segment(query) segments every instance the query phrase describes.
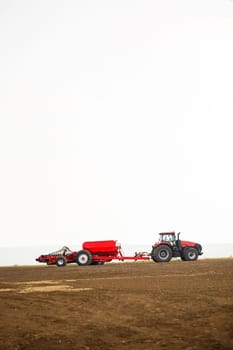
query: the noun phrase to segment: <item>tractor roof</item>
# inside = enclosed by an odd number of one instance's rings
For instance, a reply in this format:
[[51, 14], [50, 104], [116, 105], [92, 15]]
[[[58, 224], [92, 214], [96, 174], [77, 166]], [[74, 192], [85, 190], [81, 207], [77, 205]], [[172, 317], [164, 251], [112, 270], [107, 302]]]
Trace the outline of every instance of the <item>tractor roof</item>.
[[175, 235], [175, 231], [170, 231], [172, 232], [162, 232], [158, 234], [163, 235], [164, 235], [167, 234], [165, 235], [171, 234]]

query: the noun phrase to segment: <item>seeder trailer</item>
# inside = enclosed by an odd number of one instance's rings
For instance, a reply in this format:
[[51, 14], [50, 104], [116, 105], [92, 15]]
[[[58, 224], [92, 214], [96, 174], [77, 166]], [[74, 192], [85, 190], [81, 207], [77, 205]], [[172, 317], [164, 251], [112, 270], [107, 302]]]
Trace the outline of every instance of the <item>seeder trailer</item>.
[[83, 249], [78, 252], [77, 253], [76, 261], [78, 265], [102, 264], [113, 260], [124, 261], [128, 261], [149, 260], [150, 256], [148, 253], [144, 252], [137, 253], [133, 256], [124, 256], [122, 250], [121, 245], [118, 241], [114, 240], [107, 240], [103, 241], [94, 241], [84, 242], [82, 246]]

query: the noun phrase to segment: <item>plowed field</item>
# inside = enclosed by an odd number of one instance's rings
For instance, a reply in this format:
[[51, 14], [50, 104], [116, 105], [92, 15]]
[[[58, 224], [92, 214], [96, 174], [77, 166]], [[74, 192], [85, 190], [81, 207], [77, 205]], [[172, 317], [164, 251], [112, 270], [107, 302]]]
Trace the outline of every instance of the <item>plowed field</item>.
[[76, 265], [61, 267], [40, 265], [29, 267], [0, 267], [0, 273], [0, 349], [15, 350], [58, 350], [62, 349], [95, 350], [149, 350], [171, 349], [176, 350], [207, 349], [233, 349], [233, 259], [204, 260], [193, 262], [178, 261], [158, 264], [151, 262], [111, 263], [100, 266], [90, 266], [80, 267]]

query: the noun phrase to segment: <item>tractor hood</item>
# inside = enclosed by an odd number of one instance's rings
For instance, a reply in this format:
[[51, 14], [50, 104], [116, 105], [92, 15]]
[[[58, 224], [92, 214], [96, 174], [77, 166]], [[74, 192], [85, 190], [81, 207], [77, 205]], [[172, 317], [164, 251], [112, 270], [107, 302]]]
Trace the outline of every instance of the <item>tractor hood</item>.
[[188, 247], [192, 247], [197, 249], [200, 256], [201, 255], [203, 254], [202, 250], [202, 246], [199, 243], [187, 241], [181, 240], [181, 247], [183, 248]]
[[182, 240], [181, 241], [181, 246], [184, 247], [188, 246], [191, 247], [195, 247], [197, 243], [195, 242], [188, 241]]

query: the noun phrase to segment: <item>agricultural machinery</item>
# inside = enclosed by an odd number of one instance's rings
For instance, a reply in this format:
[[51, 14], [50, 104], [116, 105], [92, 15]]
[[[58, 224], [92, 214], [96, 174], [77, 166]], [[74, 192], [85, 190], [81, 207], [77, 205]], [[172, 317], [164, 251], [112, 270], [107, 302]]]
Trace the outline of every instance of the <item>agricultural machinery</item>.
[[159, 241], [152, 246], [151, 257], [153, 261], [158, 262], [168, 262], [174, 257], [180, 257], [184, 261], [192, 261], [197, 260], [198, 256], [203, 254], [202, 251], [202, 246], [198, 243], [187, 241], [180, 240], [179, 235], [180, 237], [180, 231], [176, 236], [175, 232], [165, 232], [159, 234]]
[[61, 249], [51, 253], [49, 253], [45, 255], [41, 255], [35, 260], [39, 262], [45, 263], [48, 265], [55, 265], [55, 264], [59, 267], [64, 266], [68, 263], [75, 263], [76, 261], [77, 252], [73, 251], [72, 251], [67, 247], [65, 246], [61, 248]]
[[202, 248], [200, 244], [194, 242], [182, 241], [179, 238], [180, 233], [176, 236], [175, 232], [165, 232], [159, 234], [159, 241], [153, 245], [151, 253], [143, 252], [136, 252], [134, 256], [125, 256], [122, 251], [121, 244], [115, 240], [93, 241], [87, 241], [82, 244], [82, 250], [76, 251], [71, 251], [68, 247], [64, 247], [58, 251], [38, 257], [35, 261], [46, 263], [51, 266], [55, 264], [59, 267], [64, 266], [68, 263], [76, 263], [81, 266], [90, 265], [98, 265], [115, 260], [122, 261], [146, 261], [151, 259], [155, 262], [169, 262], [174, 257], [179, 257], [184, 261], [195, 261], [202, 252]]

